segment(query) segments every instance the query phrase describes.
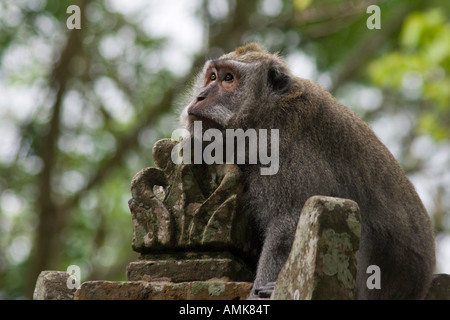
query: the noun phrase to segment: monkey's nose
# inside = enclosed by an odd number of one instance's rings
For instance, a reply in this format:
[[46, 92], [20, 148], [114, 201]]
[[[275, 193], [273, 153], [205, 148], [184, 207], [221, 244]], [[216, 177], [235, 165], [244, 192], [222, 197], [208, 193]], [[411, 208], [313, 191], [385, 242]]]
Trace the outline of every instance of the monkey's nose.
[[206, 89], [199, 93], [196, 99], [197, 99], [197, 103], [198, 102], [205, 100], [209, 93], [211, 89], [212, 88], [206, 88]]

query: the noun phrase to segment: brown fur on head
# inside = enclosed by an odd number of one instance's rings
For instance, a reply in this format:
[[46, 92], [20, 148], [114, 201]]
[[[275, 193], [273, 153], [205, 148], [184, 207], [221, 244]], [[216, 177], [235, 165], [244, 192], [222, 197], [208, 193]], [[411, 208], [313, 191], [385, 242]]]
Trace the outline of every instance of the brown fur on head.
[[257, 43], [252, 42], [240, 47], [239, 47], [234, 51], [224, 55], [219, 59], [226, 59], [233, 60], [246, 63], [253, 63], [265, 61], [271, 61], [277, 64], [282, 68], [285, 73], [290, 73], [284, 61], [280, 58], [278, 54], [274, 54], [270, 53], [263, 47]]

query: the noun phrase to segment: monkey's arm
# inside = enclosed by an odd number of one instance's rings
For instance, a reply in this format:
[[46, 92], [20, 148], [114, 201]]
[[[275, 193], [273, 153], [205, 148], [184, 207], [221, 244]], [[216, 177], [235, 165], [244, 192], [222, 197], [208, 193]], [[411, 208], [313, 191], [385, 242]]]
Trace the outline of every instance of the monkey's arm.
[[291, 236], [294, 233], [287, 230], [281, 234], [276, 230], [269, 233], [264, 242], [261, 254], [258, 263], [256, 276], [250, 296], [250, 299], [269, 298], [274, 288], [278, 275], [282, 268], [289, 254], [293, 240]]

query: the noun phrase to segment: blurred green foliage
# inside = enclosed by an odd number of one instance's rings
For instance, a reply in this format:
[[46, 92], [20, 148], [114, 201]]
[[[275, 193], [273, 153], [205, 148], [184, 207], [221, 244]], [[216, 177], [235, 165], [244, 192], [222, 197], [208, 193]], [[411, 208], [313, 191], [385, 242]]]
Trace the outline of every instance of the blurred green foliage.
[[372, 62], [368, 69], [374, 84], [402, 92], [405, 99], [425, 99], [431, 103], [425, 103], [420, 115], [419, 126], [425, 132], [430, 134], [438, 141], [450, 138], [450, 24], [448, 20], [448, 13], [441, 8], [435, 8], [422, 12], [413, 12], [405, 20], [399, 38], [398, 48], [386, 55]]

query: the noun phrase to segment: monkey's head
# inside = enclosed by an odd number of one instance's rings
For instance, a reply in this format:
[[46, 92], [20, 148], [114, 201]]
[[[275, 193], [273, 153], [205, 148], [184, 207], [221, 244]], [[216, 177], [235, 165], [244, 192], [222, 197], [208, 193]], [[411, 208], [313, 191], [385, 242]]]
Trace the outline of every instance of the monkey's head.
[[184, 109], [180, 118], [182, 124], [192, 133], [194, 121], [202, 121], [202, 129], [215, 128], [219, 129], [234, 128], [258, 127], [258, 121], [263, 115], [272, 112], [266, 109], [277, 105], [277, 101], [290, 92], [294, 84], [293, 77], [284, 63], [277, 55], [268, 53], [264, 48], [254, 43], [250, 43], [218, 58], [206, 62], [201, 73], [196, 77], [190, 103]]

